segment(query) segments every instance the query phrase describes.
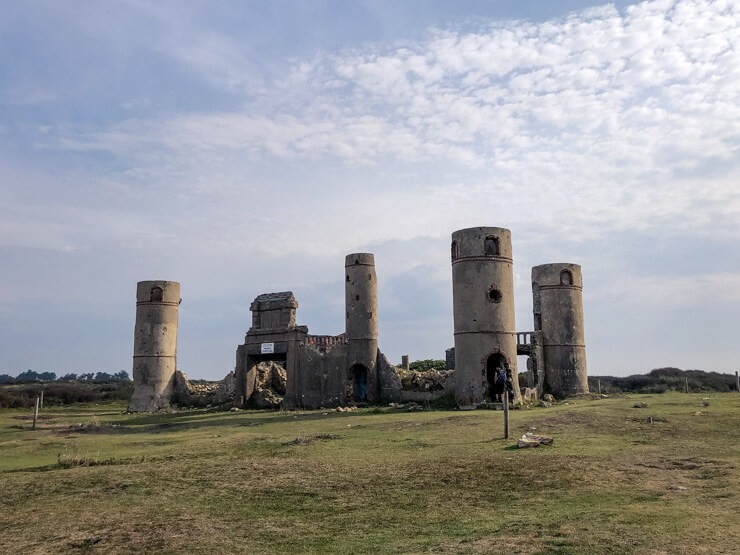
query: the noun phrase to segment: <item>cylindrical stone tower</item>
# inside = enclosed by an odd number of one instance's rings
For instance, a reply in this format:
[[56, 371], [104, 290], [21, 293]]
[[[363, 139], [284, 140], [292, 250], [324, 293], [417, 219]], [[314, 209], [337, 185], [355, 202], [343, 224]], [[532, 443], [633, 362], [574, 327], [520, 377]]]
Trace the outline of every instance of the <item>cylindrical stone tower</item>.
[[486, 400], [493, 400], [493, 387], [497, 368], [504, 368], [508, 364], [512, 371], [514, 394], [516, 403], [521, 400], [518, 384], [512, 249], [510, 230], [496, 227], [476, 227], [453, 232], [451, 249], [454, 321], [456, 402], [460, 408], [471, 408]]
[[345, 269], [346, 337], [348, 341], [348, 382], [351, 386], [348, 396], [355, 401], [376, 401], [379, 395], [379, 386], [377, 380], [378, 329], [377, 298], [377, 282], [373, 253], [356, 253], [345, 256]]
[[554, 263], [532, 267], [533, 306], [535, 331], [539, 333], [542, 350], [542, 360], [540, 372], [544, 371], [544, 389], [557, 396], [563, 396], [588, 393], [582, 293], [582, 274], [580, 265], [568, 263]]
[[175, 379], [178, 324], [178, 309], [180, 301], [180, 284], [172, 281], [142, 281], [137, 284], [136, 320], [134, 334], [133, 376], [134, 384], [134, 392], [129, 405], [129, 412], [151, 412], [169, 407]]

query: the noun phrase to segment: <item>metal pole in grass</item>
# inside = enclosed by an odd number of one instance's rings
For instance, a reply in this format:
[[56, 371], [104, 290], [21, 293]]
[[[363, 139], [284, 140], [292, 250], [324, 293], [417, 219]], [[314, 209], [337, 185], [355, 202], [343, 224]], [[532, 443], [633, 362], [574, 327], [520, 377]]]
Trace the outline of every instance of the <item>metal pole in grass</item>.
[[38, 395], [35, 400], [35, 405], [33, 417], [32, 430], [36, 429], [37, 418], [38, 416], [40, 399]]
[[44, 397], [44, 390], [42, 389], [40, 393], [40, 409], [43, 409]]
[[737, 370], [735, 373], [736, 377], [736, 391], [740, 393], [740, 374]]
[[509, 394], [508, 390], [504, 392], [503, 398], [504, 418], [504, 439], [509, 439]]
[[601, 383], [599, 379], [598, 382], [598, 395], [601, 396]]
[[689, 392], [688, 377], [686, 377], [685, 380], [685, 391], [688, 395]]

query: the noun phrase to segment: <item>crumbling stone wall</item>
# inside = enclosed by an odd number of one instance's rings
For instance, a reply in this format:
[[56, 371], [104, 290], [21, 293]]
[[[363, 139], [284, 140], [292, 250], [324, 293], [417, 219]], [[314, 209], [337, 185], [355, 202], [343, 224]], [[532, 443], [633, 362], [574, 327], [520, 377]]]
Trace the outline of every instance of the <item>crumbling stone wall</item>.
[[378, 349], [377, 362], [377, 372], [380, 389], [380, 400], [383, 402], [400, 402], [402, 398], [401, 395], [402, 386], [401, 379], [398, 368], [390, 364], [385, 355]]
[[216, 406], [233, 403], [235, 391], [235, 377], [234, 372], [230, 372], [221, 382], [191, 382], [183, 371], [177, 370], [175, 374], [172, 402], [180, 406], [197, 407]]

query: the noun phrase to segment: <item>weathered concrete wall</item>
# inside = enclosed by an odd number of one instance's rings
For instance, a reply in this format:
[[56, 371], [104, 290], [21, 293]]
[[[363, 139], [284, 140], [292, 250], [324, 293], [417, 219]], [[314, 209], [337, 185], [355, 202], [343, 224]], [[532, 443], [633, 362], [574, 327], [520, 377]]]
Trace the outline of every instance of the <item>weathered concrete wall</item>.
[[290, 399], [290, 403], [286, 403], [286, 408], [305, 408], [334, 407], [348, 404], [347, 387], [347, 361], [349, 346], [343, 343], [325, 347], [320, 347], [304, 343], [299, 346], [299, 371], [296, 377], [298, 381], [295, 388], [299, 393]]
[[180, 301], [180, 284], [172, 281], [142, 281], [137, 284], [136, 318], [134, 336], [133, 374], [134, 390], [128, 409], [132, 412], [152, 412], [169, 407], [173, 393], [176, 364], [178, 321], [178, 309]]
[[[349, 345], [347, 365], [348, 381], [352, 386], [352, 397], [358, 401], [363, 400], [374, 402], [380, 398], [380, 388], [377, 376], [378, 331], [377, 279], [375, 270], [374, 255], [369, 253], [356, 253], [345, 256], [345, 281], [346, 335]], [[357, 388], [354, 383], [358, 366], [363, 367], [367, 375], [366, 399], [358, 398]]]
[[492, 227], [477, 227], [457, 231], [452, 234], [451, 256], [452, 264], [454, 328], [455, 340], [456, 400], [459, 406], [465, 408], [474, 407], [489, 397], [488, 389], [487, 366], [499, 355], [511, 366], [516, 402], [521, 400], [518, 384], [516, 335], [514, 303], [513, 268], [511, 234], [508, 229]]
[[568, 263], [555, 263], [532, 267], [533, 307], [536, 332], [541, 330], [542, 356], [541, 366], [544, 370], [544, 389], [557, 396], [563, 396], [588, 393], [588, 387], [582, 293], [582, 274], [580, 265]]
[[[348, 375], [350, 344], [340, 343], [331, 346], [321, 347], [309, 344], [302, 344], [299, 348], [299, 369], [296, 387], [301, 396], [286, 401], [286, 408], [311, 408], [345, 406], [357, 402], [352, 395], [352, 382]], [[401, 382], [395, 367], [390, 364], [379, 350], [376, 354], [377, 369], [373, 369], [378, 381], [378, 393], [372, 402], [398, 402], [400, 398]]]

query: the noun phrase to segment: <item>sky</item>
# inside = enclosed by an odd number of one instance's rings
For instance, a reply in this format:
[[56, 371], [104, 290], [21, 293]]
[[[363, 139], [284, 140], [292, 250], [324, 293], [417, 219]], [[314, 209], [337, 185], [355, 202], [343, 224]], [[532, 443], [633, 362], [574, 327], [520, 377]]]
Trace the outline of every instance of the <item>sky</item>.
[[666, 366], [732, 373], [740, 367], [740, 52], [740, 4], [730, 0], [660, 0], [641, 2], [494, 0], [274, 0], [268, 1], [0, 0], [0, 372], [14, 375], [27, 369], [57, 373], [132, 370], [136, 282], [160, 279], [182, 283], [177, 365], [192, 378], [219, 379], [234, 368], [235, 352], [251, 322], [249, 304], [260, 293], [291, 290], [299, 301], [298, 321], [315, 334], [341, 334], [344, 326], [344, 256], [356, 252], [374, 252], [379, 283], [379, 343], [390, 360], [440, 358], [453, 343], [450, 233], [477, 226], [506, 227], [512, 232], [517, 330], [532, 330], [531, 266], [567, 261], [582, 265], [588, 372], [592, 375], [628, 375]]

